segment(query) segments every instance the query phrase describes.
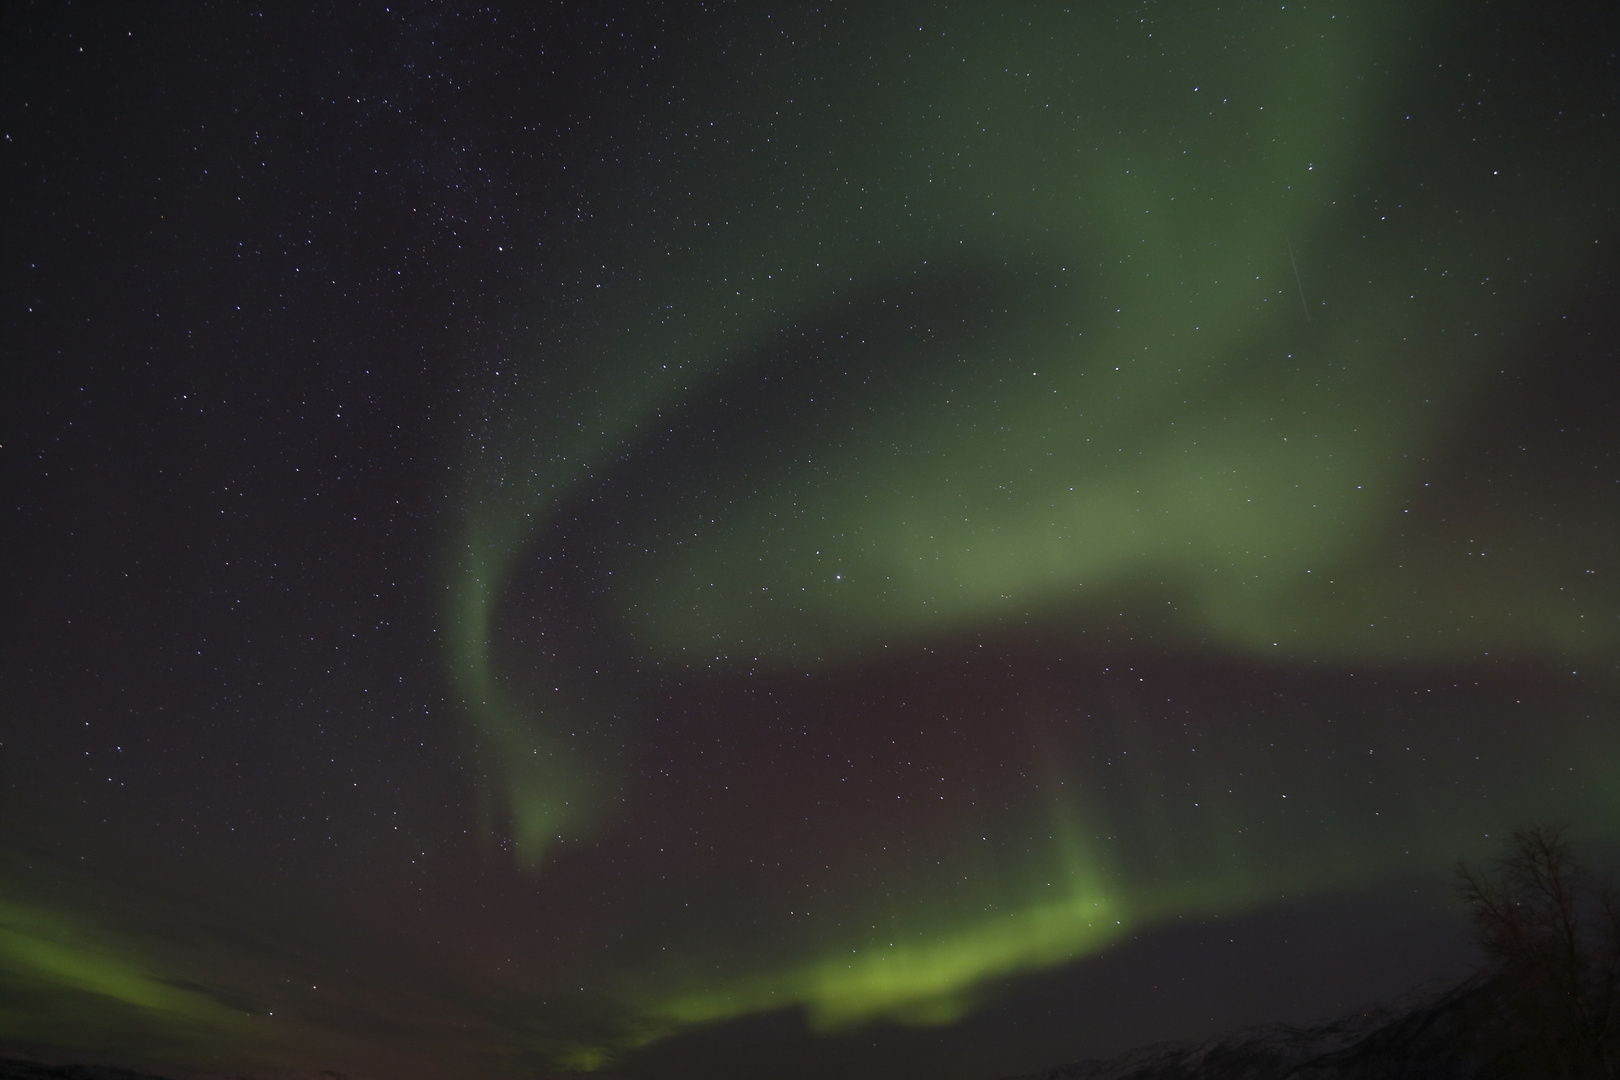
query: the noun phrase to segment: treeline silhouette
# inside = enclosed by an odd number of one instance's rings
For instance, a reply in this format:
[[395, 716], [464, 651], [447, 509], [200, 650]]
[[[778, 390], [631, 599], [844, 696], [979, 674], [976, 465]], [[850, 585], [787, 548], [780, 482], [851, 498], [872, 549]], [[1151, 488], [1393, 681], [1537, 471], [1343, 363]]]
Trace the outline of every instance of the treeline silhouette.
[[1494, 1074], [1503, 1078], [1614, 1079], [1620, 1066], [1620, 893], [1612, 879], [1595, 874], [1576, 859], [1564, 825], [1529, 824], [1514, 831], [1500, 856], [1481, 866], [1458, 865], [1457, 888], [1472, 910], [1475, 938], [1488, 958], [1492, 1008], [1486, 1027]]

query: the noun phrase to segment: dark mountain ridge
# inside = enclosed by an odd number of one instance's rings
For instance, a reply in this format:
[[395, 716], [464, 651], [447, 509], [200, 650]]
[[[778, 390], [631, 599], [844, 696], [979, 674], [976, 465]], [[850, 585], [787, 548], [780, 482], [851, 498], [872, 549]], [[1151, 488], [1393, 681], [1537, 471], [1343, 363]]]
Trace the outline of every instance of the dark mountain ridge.
[[1459, 984], [1448, 980], [1425, 983], [1387, 1004], [1371, 1006], [1333, 1020], [1303, 1026], [1275, 1023], [1245, 1029], [1199, 1042], [1162, 1043], [1136, 1049], [1114, 1059], [1080, 1061], [1008, 1080], [1479, 1080], [1494, 1073], [1498, 1058], [1493, 1037], [1498, 991], [1489, 978], [1478, 974]]
[[[1274, 1023], [1244, 1029], [1199, 1042], [1166, 1042], [1138, 1048], [1114, 1059], [1080, 1061], [1006, 1080], [1480, 1080], [1496, 1074], [1499, 1066], [1500, 990], [1492, 979], [1483, 973], [1460, 982], [1440, 979], [1420, 985], [1388, 1003], [1365, 1007], [1339, 1018], [1306, 1025]], [[165, 1078], [114, 1067], [91, 1065], [50, 1065], [9, 1058], [0, 1060], [0, 1080], [161, 1080]]]

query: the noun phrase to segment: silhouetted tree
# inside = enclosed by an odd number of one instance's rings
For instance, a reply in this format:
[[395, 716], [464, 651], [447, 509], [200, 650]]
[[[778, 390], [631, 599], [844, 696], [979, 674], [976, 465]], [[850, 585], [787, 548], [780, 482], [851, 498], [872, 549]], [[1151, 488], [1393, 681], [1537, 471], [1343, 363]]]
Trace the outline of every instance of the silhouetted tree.
[[1589, 1077], [1615, 1078], [1620, 1064], [1620, 898], [1612, 884], [1596, 878], [1576, 861], [1563, 826], [1532, 824], [1514, 831], [1501, 856], [1482, 869], [1459, 865], [1458, 890], [1472, 908], [1476, 937], [1492, 963], [1507, 1045], [1500, 1062], [1509, 1074], [1582, 1080]]

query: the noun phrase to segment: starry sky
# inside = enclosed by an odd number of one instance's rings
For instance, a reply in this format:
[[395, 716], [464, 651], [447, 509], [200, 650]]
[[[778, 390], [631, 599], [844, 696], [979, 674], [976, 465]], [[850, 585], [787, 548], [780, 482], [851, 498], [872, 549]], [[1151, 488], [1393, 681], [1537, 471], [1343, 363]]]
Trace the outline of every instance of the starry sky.
[[338, 1069], [354, 1077], [914, 1078], [983, 1080], [1267, 1020], [1311, 1020], [1473, 964], [1450, 869], [1525, 820], [1563, 820], [1600, 857], [1620, 843], [1620, 214], [1620, 15], [1609, 2], [1095, 3], [101, 6], [9, 4], [0, 15], [5, 225], [0, 287], [6, 584], [0, 703], [0, 1051], [194, 1074]]

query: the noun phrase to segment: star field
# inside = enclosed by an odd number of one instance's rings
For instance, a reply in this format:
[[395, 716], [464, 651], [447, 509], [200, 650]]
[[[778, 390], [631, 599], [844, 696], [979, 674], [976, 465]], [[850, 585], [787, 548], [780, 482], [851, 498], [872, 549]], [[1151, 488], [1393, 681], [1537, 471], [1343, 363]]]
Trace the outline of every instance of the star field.
[[12, 515], [0, 768], [0, 1047], [10, 1053], [201, 1073], [337, 1069], [353, 1076], [1006, 1076], [1148, 1042], [1345, 1009], [1471, 962], [1448, 873], [1525, 819], [1567, 819], [1601, 853], [1617, 839], [1620, 437], [1615, 391], [1615, 16], [1603, 6], [1111, 3], [850, 9], [657, 4], [534, 11], [387, 5], [339, 13], [19, 9], [7, 15], [6, 477]]

